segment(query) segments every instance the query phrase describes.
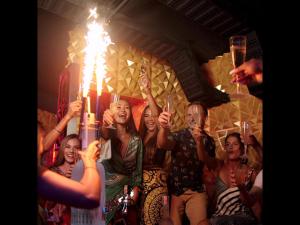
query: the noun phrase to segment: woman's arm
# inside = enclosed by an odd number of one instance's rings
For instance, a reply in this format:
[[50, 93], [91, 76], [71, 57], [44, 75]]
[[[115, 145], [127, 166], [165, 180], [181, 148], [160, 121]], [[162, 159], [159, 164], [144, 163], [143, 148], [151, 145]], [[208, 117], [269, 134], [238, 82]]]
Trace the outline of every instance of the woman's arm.
[[89, 145], [88, 149], [84, 152], [79, 152], [83, 161], [85, 167], [83, 176], [79, 183], [75, 181], [67, 178], [56, 173], [51, 171], [44, 167], [39, 167], [38, 176], [38, 190], [40, 195], [45, 198], [50, 200], [69, 205], [81, 208], [94, 208], [99, 205], [101, 189], [101, 184], [103, 178], [100, 177], [96, 167], [96, 159], [99, 154], [99, 150], [97, 146], [99, 142], [95, 141]]
[[47, 150], [54, 144], [57, 139], [61, 134], [67, 125], [70, 120], [75, 116], [79, 116], [79, 114], [81, 111], [81, 104], [82, 104], [81, 100], [77, 100], [71, 103], [70, 103], [67, 114], [64, 116], [56, 126], [56, 127], [49, 132], [45, 137], [43, 143], [45, 151], [46, 150]]
[[143, 88], [146, 94], [146, 96], [150, 109], [152, 113], [152, 116], [157, 117], [158, 117], [161, 111], [162, 111], [158, 105], [157, 104], [155, 100], [152, 95], [151, 90], [151, 85], [148, 78], [146, 70], [141, 70], [141, 75], [140, 73], [141, 78], [139, 79], [143, 79], [147, 78], [148, 83], [147, 81], [144, 85]]

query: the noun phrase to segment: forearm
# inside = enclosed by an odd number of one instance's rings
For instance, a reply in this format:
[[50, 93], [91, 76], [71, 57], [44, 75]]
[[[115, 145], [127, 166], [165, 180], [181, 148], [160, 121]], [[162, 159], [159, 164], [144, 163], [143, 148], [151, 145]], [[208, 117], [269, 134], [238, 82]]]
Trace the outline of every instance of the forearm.
[[84, 168], [84, 173], [82, 178], [80, 181], [80, 183], [84, 186], [85, 192], [86, 194], [87, 192], [87, 198], [92, 199], [98, 199], [100, 195], [101, 191], [101, 179], [102, 179], [99, 174], [97, 169], [96, 162], [94, 162], [87, 165], [85, 165]]
[[39, 167], [38, 186], [38, 190], [41, 197], [54, 201], [72, 206], [83, 208], [94, 208], [99, 205], [101, 188], [100, 183], [101, 181], [98, 172], [94, 169], [88, 169], [83, 172], [85, 177], [83, 181], [79, 182], [70, 179], [56, 173], [45, 168], [39, 169], [42, 167]]
[[256, 199], [254, 195], [252, 195], [247, 191], [245, 186], [243, 185], [239, 185], [238, 187], [240, 191], [241, 198], [245, 205], [248, 205], [246, 206], [250, 207], [255, 203]]
[[151, 111], [153, 115], [151, 116], [158, 116], [161, 111], [155, 100], [152, 95], [149, 89], [149, 92], [147, 94], [147, 98], [149, 105]]
[[170, 132], [170, 130], [166, 128], [162, 128], [162, 126], [159, 130], [158, 134], [157, 135], [157, 147], [163, 149], [168, 149], [169, 145], [171, 145], [171, 143], [169, 143], [168, 136]]
[[101, 128], [101, 137], [106, 140], [108, 140], [110, 137], [110, 129], [109, 128], [105, 128], [103, 125]]
[[206, 162], [205, 152], [204, 147], [202, 140], [201, 140], [197, 142], [196, 143], [197, 155], [199, 160], [205, 162]]
[[202, 141], [199, 141], [199, 143], [196, 142], [197, 149], [197, 153], [198, 159], [202, 161], [206, 164], [209, 169], [216, 169], [218, 166], [218, 160], [216, 158], [210, 157], [205, 149], [205, 147]]
[[56, 125], [54, 129], [53, 129], [48, 133], [44, 139], [43, 145], [45, 150], [49, 149], [55, 142], [57, 139], [61, 134], [64, 130], [71, 118], [69, 115], [65, 115], [62, 120]]

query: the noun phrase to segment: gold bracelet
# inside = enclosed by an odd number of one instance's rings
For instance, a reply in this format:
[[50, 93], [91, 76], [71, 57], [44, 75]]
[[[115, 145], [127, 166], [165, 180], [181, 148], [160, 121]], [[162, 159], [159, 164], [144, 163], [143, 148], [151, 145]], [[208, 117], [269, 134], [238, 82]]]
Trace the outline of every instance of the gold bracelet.
[[92, 168], [97, 170], [97, 168], [95, 167], [88, 166], [86, 167], [85, 168], [85, 169]]
[[59, 131], [55, 126], [54, 130], [60, 134], [63, 132], [61, 131]]

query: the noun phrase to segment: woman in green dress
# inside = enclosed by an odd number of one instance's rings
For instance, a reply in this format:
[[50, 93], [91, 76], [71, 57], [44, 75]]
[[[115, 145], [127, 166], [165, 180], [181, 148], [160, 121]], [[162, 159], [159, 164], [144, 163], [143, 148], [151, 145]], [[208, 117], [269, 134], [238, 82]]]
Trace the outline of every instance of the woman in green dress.
[[[102, 136], [105, 139], [111, 139], [112, 153], [111, 159], [102, 162], [105, 169], [106, 185], [106, 224], [114, 224], [119, 219], [124, 219], [130, 224], [137, 224], [137, 210], [136, 205], [141, 188], [142, 182], [142, 175], [143, 147], [141, 138], [137, 134], [136, 128], [133, 119], [130, 104], [126, 101], [121, 99], [110, 109], [106, 110], [103, 115]], [[123, 195], [123, 190], [125, 185], [128, 185], [128, 191], [132, 200], [127, 212], [126, 218], [123, 218], [121, 211], [122, 205], [119, 200]], [[113, 124], [115, 125], [116, 129], [107, 128]]]

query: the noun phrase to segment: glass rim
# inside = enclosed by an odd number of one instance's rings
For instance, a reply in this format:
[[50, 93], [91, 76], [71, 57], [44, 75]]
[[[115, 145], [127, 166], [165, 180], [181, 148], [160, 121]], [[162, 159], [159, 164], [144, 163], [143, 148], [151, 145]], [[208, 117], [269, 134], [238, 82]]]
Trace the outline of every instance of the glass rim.
[[246, 44], [247, 40], [247, 36], [243, 35], [234, 35], [236, 36], [231, 36], [229, 39], [229, 43], [240, 42], [245, 42]]
[[247, 36], [245, 35], [233, 35], [229, 37], [229, 39], [238, 38], [245, 38], [246, 40]]

